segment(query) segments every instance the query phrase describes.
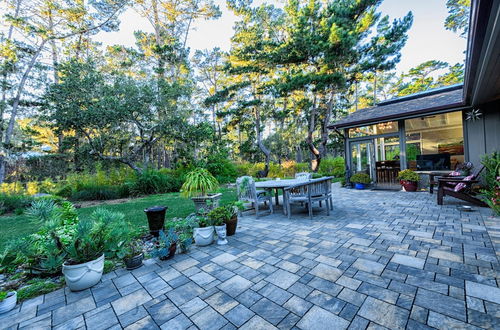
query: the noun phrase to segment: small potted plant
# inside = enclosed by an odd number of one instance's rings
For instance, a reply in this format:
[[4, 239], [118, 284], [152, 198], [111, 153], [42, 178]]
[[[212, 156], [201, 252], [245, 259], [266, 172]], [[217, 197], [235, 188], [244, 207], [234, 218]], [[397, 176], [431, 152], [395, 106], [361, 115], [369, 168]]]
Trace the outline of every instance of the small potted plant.
[[218, 237], [217, 242], [218, 245], [224, 245], [228, 243], [226, 238], [227, 234], [226, 229], [226, 225], [225, 221], [227, 221], [232, 215], [231, 206], [221, 206], [214, 209], [209, 212], [207, 216], [214, 226], [216, 232]]
[[170, 228], [166, 233], [162, 229], [159, 233], [159, 237], [155, 239], [154, 246], [155, 246], [152, 252], [152, 255], [159, 258], [161, 260], [167, 260], [173, 258], [175, 254], [177, 248], [178, 236], [173, 228]]
[[225, 221], [227, 229], [227, 236], [231, 236], [235, 234], [237, 226], [238, 220], [238, 214], [245, 209], [244, 204], [242, 201], [236, 201], [229, 205], [230, 211], [231, 211], [229, 219], [226, 219]]
[[0, 314], [5, 313], [12, 310], [16, 305], [17, 301], [17, 292], [15, 291], [9, 291], [11, 292], [5, 291], [0, 291]]
[[175, 218], [167, 222], [167, 228], [173, 228], [178, 236], [178, 243], [177, 243], [180, 253], [186, 253], [189, 251], [193, 241], [193, 229], [198, 226], [198, 217], [196, 214], [192, 214], [185, 218]]
[[220, 198], [223, 194], [219, 193], [211, 193], [218, 189], [219, 185], [217, 180], [208, 170], [201, 168], [197, 168], [186, 175], [186, 180], [182, 186], [181, 190], [183, 197], [191, 197], [198, 213], [202, 213], [218, 207]]
[[214, 238], [214, 227], [212, 223], [209, 218], [201, 215], [198, 219], [198, 227], [194, 229], [194, 241], [197, 246], [205, 246], [209, 245], [213, 242]]
[[102, 276], [104, 265], [104, 254], [108, 236], [108, 231], [107, 224], [103, 221], [99, 221], [96, 219], [81, 219], [76, 226], [76, 232], [72, 241], [66, 249], [69, 259], [63, 264], [62, 271], [65, 277], [66, 283], [71, 291], [80, 291], [91, 287], [99, 282]]
[[124, 252], [123, 257], [123, 261], [125, 264], [127, 270], [133, 270], [138, 268], [142, 266], [143, 264], [144, 255], [141, 242], [138, 240], [131, 240], [127, 245]]
[[404, 187], [404, 190], [409, 192], [413, 192], [417, 191], [418, 186], [419, 176], [417, 173], [410, 169], [405, 169], [407, 170], [400, 171], [397, 178], [400, 180], [400, 184]]
[[355, 183], [355, 189], [356, 189], [360, 190], [365, 189], [366, 185], [371, 183], [371, 179], [369, 175], [365, 173], [357, 173], [353, 175], [352, 175], [350, 179], [351, 182]]

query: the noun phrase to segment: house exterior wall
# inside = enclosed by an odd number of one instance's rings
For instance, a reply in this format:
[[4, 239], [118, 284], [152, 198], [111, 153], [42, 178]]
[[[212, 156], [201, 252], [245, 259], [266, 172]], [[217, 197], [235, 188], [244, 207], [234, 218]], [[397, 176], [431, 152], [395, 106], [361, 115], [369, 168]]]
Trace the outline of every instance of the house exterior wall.
[[464, 126], [466, 146], [465, 147], [466, 159], [476, 165], [480, 164], [482, 155], [497, 151], [498, 153], [500, 150], [500, 101], [497, 101], [478, 107], [481, 111], [482, 115], [478, 120], [473, 121], [464, 119]]

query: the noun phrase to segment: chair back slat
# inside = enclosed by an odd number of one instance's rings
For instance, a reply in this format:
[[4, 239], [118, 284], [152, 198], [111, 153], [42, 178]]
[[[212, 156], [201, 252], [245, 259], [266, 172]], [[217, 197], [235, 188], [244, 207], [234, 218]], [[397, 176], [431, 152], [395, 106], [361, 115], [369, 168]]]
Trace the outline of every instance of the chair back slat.
[[238, 178], [236, 182], [238, 200], [251, 201], [255, 201], [257, 198], [255, 183], [252, 177], [248, 176], [245, 176]]

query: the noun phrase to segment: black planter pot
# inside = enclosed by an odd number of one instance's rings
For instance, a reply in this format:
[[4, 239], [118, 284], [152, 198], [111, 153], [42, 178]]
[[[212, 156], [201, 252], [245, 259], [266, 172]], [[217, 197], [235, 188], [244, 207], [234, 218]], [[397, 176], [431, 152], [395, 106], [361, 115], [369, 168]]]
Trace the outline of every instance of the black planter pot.
[[235, 234], [237, 226], [237, 220], [238, 222], [237, 216], [232, 217], [232, 218], [225, 222], [226, 224], [226, 228], [227, 236], [231, 236]]
[[177, 245], [176, 243], [172, 243], [170, 247], [169, 248], [169, 252], [168, 256], [162, 257], [160, 257], [160, 260], [168, 260], [174, 257], [176, 251]]
[[125, 258], [124, 261], [127, 270], [133, 270], [138, 268], [142, 266], [143, 265], [142, 261], [143, 262], [144, 255], [142, 253], [139, 255], [135, 256], [131, 258]]
[[163, 230], [164, 226], [166, 210], [168, 209], [168, 207], [162, 206], [154, 206], [144, 210], [147, 216], [150, 233], [152, 235], [155, 237], [159, 237], [159, 230]]

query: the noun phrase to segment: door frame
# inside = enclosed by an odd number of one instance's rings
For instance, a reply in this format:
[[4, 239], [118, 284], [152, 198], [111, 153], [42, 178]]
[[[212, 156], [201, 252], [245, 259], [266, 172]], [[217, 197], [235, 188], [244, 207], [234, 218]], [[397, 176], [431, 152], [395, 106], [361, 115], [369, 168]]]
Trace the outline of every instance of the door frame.
[[366, 143], [369, 150], [369, 168], [370, 176], [373, 182], [376, 183], [375, 162], [375, 143], [374, 138], [370, 137], [369, 138], [363, 137], [365, 138], [358, 138], [354, 140], [348, 141], [348, 149], [349, 167], [351, 170], [351, 177], [353, 173], [354, 175], [354, 171], [352, 159], [352, 147], [361, 144]]

